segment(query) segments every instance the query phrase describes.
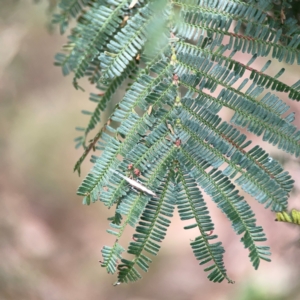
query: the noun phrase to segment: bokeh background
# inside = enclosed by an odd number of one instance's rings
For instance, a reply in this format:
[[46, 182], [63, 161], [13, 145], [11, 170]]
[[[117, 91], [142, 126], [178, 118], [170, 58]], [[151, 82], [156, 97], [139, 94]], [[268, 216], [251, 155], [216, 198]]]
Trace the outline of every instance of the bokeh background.
[[[53, 66], [54, 54], [59, 51], [66, 38], [60, 36], [56, 28], [51, 34], [48, 29], [48, 6], [46, 1], [35, 4], [30, 0], [0, 0], [0, 212], [0, 300], [104, 300], [109, 299], [152, 300], [156, 299], [169, 300], [199, 299], [234, 300], [300, 300], [300, 229], [295, 226], [274, 222], [275, 215], [257, 204], [255, 200], [249, 198], [249, 203], [257, 214], [258, 224], [264, 226], [272, 252], [272, 263], [263, 262], [257, 272], [253, 269], [248, 259], [248, 255], [226, 219], [216, 208], [213, 203], [209, 205], [216, 225], [216, 231], [226, 248], [225, 261], [229, 275], [237, 282], [232, 286], [226, 283], [214, 284], [208, 281], [202, 267], [197, 264], [189, 245], [189, 239], [195, 237], [196, 231], [185, 232], [176, 212], [161, 251], [152, 264], [150, 270], [139, 282], [127, 285], [111, 286], [116, 278], [100, 267], [101, 249], [105, 244], [112, 245], [113, 239], [106, 231], [108, 224], [107, 218], [112, 214], [99, 202], [88, 207], [81, 204], [82, 199], [76, 195], [76, 190], [82, 179], [71, 171], [82, 150], [75, 150], [72, 140], [76, 137], [75, 126], [85, 126], [87, 119], [79, 110], [93, 108], [93, 104], [88, 102], [88, 92], [76, 91], [71, 84], [72, 77], [64, 78], [59, 68]], [[290, 207], [300, 208], [299, 190], [300, 186], [300, 174], [299, 161], [267, 145], [271, 154], [286, 162], [285, 166], [296, 181], [296, 188], [290, 199]], [[289, 67], [284, 81], [291, 84], [300, 77], [299, 66]], [[300, 117], [300, 105], [291, 101], [292, 110]], [[126, 247], [133, 233], [129, 231], [121, 243]], [[91, 165], [87, 160], [81, 169], [84, 177]], [[263, 144], [258, 138], [252, 137], [254, 143]], [[296, 125], [300, 128], [299, 117]], [[275, 63], [274, 69], [280, 69]]]

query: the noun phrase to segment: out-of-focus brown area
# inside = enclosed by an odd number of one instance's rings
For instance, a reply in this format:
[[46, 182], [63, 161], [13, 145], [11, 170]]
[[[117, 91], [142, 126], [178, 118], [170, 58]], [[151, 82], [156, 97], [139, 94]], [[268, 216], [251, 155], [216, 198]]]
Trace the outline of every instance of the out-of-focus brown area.
[[[257, 215], [258, 224], [264, 226], [272, 252], [272, 263], [263, 262], [257, 271], [253, 270], [245, 250], [224, 216], [210, 201], [209, 205], [216, 227], [215, 233], [219, 235], [226, 249], [225, 260], [229, 276], [237, 282], [233, 286], [226, 283], [215, 284], [208, 281], [202, 267], [195, 261], [188, 241], [197, 235], [196, 230], [187, 232], [182, 229], [184, 225], [179, 219], [177, 211], [158, 257], [154, 259], [149, 271], [140, 282], [112, 287], [115, 278], [100, 267], [101, 249], [106, 244], [111, 245], [114, 239], [105, 232], [108, 227], [107, 217], [113, 214], [99, 202], [88, 207], [81, 204], [82, 199], [76, 195], [76, 190], [82, 179], [72, 172], [74, 164], [82, 152], [74, 149], [73, 138], [77, 136], [74, 127], [86, 125], [87, 117], [80, 114], [81, 109], [93, 108], [93, 104], [88, 102], [88, 92], [75, 91], [71, 83], [71, 77], [64, 78], [59, 68], [53, 66], [54, 55], [66, 40], [57, 33], [50, 34], [46, 27], [46, 4], [34, 5], [31, 0], [15, 1], [0, 0], [0, 6], [0, 178], [0, 300], [100, 300], [112, 299], [149, 300], [213, 299], [220, 300], [280, 300], [300, 300], [300, 227], [274, 222], [275, 216], [252, 199], [247, 199]], [[300, 189], [299, 163], [292, 160], [285, 165], [296, 180], [296, 186]], [[290, 206], [300, 209], [299, 193], [291, 195]], [[287, 78], [288, 83], [294, 82], [300, 71], [294, 67]], [[133, 232], [129, 230], [122, 243], [126, 248]], [[91, 165], [85, 161], [82, 171], [84, 177]], [[282, 152], [277, 151], [267, 145], [274, 155], [283, 156]], [[299, 107], [292, 103], [299, 116]]]

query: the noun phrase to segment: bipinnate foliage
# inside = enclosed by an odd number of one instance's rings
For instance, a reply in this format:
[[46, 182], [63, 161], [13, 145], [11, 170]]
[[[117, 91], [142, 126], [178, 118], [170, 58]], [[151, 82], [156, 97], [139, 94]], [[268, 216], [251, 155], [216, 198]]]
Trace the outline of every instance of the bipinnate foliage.
[[[117, 284], [138, 280], [141, 276], [140, 270], [147, 272], [153, 256], [157, 255], [176, 206], [187, 230], [197, 228], [199, 233], [190, 244], [196, 258], [205, 268], [211, 281], [220, 282], [225, 279], [230, 282], [223, 260], [224, 249], [217, 236], [203, 193], [207, 194], [228, 219], [246, 249], [253, 267], [257, 269], [262, 259], [269, 261], [270, 252], [262, 226], [257, 225], [254, 213], [239, 191], [244, 191], [273, 212], [286, 211], [288, 198], [293, 186], [292, 178], [261, 146], [252, 146], [250, 140], [239, 129], [245, 129], [263, 140], [296, 157], [300, 156], [300, 133], [293, 124], [294, 114], [280, 96], [300, 101], [300, 80], [290, 85], [279, 80], [285, 70], [280, 68], [270, 76], [267, 71], [271, 64], [276, 68], [276, 62], [300, 65], [300, 30], [296, 20], [284, 16], [285, 6], [280, 7], [281, 13], [272, 14], [272, 1], [202, 0], [60, 0], [60, 13], [54, 16], [54, 22], [60, 24], [61, 32], [65, 32], [71, 19], [76, 18], [76, 25], [70, 32], [67, 43], [56, 57], [56, 65], [61, 66], [64, 74], [74, 73], [74, 87], [79, 88], [79, 79], [86, 77], [99, 91], [90, 95], [90, 100], [96, 103], [94, 111], [82, 111], [90, 117], [86, 127], [78, 128], [82, 133], [76, 140], [78, 146], [83, 146], [84, 152], [74, 169], [80, 173], [80, 165], [91, 150], [101, 150], [98, 156], [92, 156], [93, 168], [83, 181], [76, 194], [84, 197], [84, 205], [99, 200], [109, 208], [115, 207], [115, 214], [110, 219], [109, 233], [115, 236], [115, 244], [104, 247], [102, 265], [110, 273], [118, 272]], [[127, 249], [118, 243], [128, 224], [136, 231]], [[101, 123], [107, 104], [113, 101], [117, 103], [108, 119]], [[219, 112], [225, 107], [233, 112], [230, 122], [223, 121]], [[87, 136], [98, 126], [102, 127], [91, 140]], [[265, 58], [264, 63], [256, 63], [258, 58]]]

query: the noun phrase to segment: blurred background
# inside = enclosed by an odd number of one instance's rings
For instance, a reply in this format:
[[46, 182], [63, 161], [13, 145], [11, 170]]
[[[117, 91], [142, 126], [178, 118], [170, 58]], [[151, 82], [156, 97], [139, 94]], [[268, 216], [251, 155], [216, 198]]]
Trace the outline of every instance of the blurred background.
[[[107, 218], [113, 214], [99, 202], [89, 206], [83, 206], [81, 197], [76, 196], [76, 190], [82, 179], [73, 172], [73, 167], [83, 150], [75, 150], [73, 140], [76, 136], [75, 127], [85, 125], [87, 118], [79, 112], [83, 109], [93, 108], [93, 104], [88, 102], [88, 92], [77, 91], [73, 88], [71, 76], [64, 78], [59, 68], [53, 66], [54, 56], [66, 41], [66, 36], [60, 36], [57, 29], [50, 33], [47, 26], [49, 19], [47, 1], [35, 4], [30, 0], [0, 0], [0, 202], [0, 300], [97, 300], [115, 299], [146, 300], [160, 299], [165, 300], [199, 299], [234, 300], [295, 300], [300, 299], [300, 227], [276, 222], [274, 214], [266, 210], [253, 199], [247, 198], [257, 215], [258, 224], [264, 227], [272, 253], [272, 263], [263, 262], [256, 272], [248, 261], [248, 254], [231, 229], [229, 223], [213, 203], [209, 204], [216, 227], [215, 233], [219, 235], [226, 249], [225, 261], [229, 276], [237, 282], [233, 286], [226, 283], [214, 284], [208, 281], [202, 267], [197, 264], [189, 245], [189, 239], [195, 237], [196, 231], [185, 232], [176, 210], [173, 221], [158, 257], [154, 260], [149, 271], [140, 282], [113, 287], [116, 278], [100, 267], [101, 249], [104, 245], [112, 245], [113, 239], [106, 231], [108, 224]], [[296, 181], [296, 188], [290, 199], [290, 208], [300, 209], [299, 189], [300, 185], [300, 174], [299, 161], [267, 145], [271, 154], [285, 162], [285, 167]], [[299, 66], [290, 67], [284, 81], [291, 84], [299, 78]], [[300, 105], [291, 101], [292, 110], [299, 116], [296, 125], [300, 129]], [[86, 175], [91, 166], [88, 160], [82, 165], [82, 177]], [[126, 246], [130, 240], [132, 232], [128, 232], [122, 244]], [[259, 139], [252, 137], [253, 142], [263, 144]]]

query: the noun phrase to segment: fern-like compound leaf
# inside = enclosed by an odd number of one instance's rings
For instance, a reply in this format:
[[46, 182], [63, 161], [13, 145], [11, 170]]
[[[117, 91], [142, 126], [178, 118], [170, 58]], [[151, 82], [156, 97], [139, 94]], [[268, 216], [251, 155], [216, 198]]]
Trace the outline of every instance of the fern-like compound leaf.
[[128, 66], [121, 75], [115, 78], [107, 85], [101, 84], [100, 83], [98, 87], [101, 93], [97, 94], [92, 93], [90, 96], [90, 100], [97, 103], [97, 105], [94, 111], [90, 116], [90, 120], [87, 127], [84, 131], [84, 135], [83, 144], [85, 144], [85, 140], [90, 131], [92, 131], [100, 121], [101, 119], [101, 112], [105, 110], [108, 102], [111, 101], [112, 97], [116, 91], [120, 86], [136, 68], [135, 64], [133, 63], [129, 65]]
[[[53, 23], [56, 24], [56, 23], [60, 25], [60, 32], [63, 34], [66, 30], [69, 24], [70, 20], [75, 18], [79, 15], [84, 13], [84, 9], [87, 5], [91, 5], [93, 1], [89, 0], [64, 0], [60, 1], [58, 6], [60, 10], [60, 12], [56, 14], [53, 15]], [[97, 0], [98, 3], [100, 3], [104, 4], [105, 1], [101, 0]]]
[[103, 259], [104, 259], [101, 265], [101, 266], [106, 268], [108, 273], [110, 273], [112, 274], [116, 272], [117, 268], [118, 260], [119, 260], [123, 257], [121, 255], [125, 250], [125, 249], [117, 243], [112, 247], [104, 246], [101, 252], [102, 252]]
[[186, 172], [179, 170], [179, 176], [180, 184], [179, 184], [177, 193], [177, 202], [179, 213], [181, 220], [188, 220], [193, 219], [195, 223], [185, 227], [186, 230], [197, 226], [201, 235], [196, 238], [191, 244], [194, 253], [196, 257], [200, 262], [200, 265], [210, 263], [210, 265], [204, 270], [209, 272], [208, 278], [212, 281], [217, 282], [221, 282], [225, 277], [232, 284], [232, 280], [227, 276], [223, 261], [223, 254], [225, 251], [220, 242], [210, 243], [218, 237], [215, 235], [208, 236], [208, 232], [213, 231], [214, 230], [214, 226], [208, 213], [208, 210], [198, 187], [194, 179]]
[[175, 203], [174, 194], [174, 185], [171, 180], [171, 175], [170, 172], [163, 181], [163, 186], [158, 189], [159, 198], [154, 200], [149, 201], [141, 217], [139, 224], [136, 228], [136, 232], [133, 236], [134, 241], [130, 243], [127, 252], [135, 256], [133, 260], [131, 261], [123, 259], [118, 268], [120, 271], [118, 277], [118, 282], [129, 282], [134, 275], [134, 274], [139, 274], [135, 267], [141, 268], [145, 272], [147, 273], [151, 259], [142, 252], [147, 252], [152, 255], [157, 255], [160, 248], [159, 242], [162, 242], [166, 234], [167, 229], [170, 224], [169, 218], [173, 216], [174, 205]]
[[[285, 78], [287, 66], [277, 67], [279, 62], [292, 65], [300, 65], [300, 28], [295, 17], [284, 13], [289, 9], [286, 1], [276, 5], [270, 0], [250, 0], [246, 1], [228, 0], [138, 0], [59, 0], [60, 13], [54, 16], [54, 22], [60, 24], [61, 32], [65, 31], [71, 19], [77, 18], [62, 52], [56, 55], [55, 64], [61, 67], [64, 75], [74, 73], [73, 85], [77, 88], [79, 79], [85, 77], [98, 89], [90, 95], [90, 100], [96, 103], [95, 111], [81, 110], [89, 119], [86, 126], [76, 128], [82, 134], [75, 139], [77, 147], [82, 146], [85, 150], [73, 169], [79, 172], [81, 164], [91, 151], [100, 151], [91, 155], [93, 167], [83, 180], [77, 191], [87, 205], [98, 200], [113, 211], [108, 232], [116, 238], [112, 246], [104, 246], [102, 266], [110, 273], [118, 272], [117, 284], [135, 281], [141, 278], [141, 271], [148, 272], [153, 256], [157, 255], [176, 206], [186, 229], [197, 228], [200, 232], [190, 244], [195, 256], [213, 282], [231, 281], [223, 262], [224, 248], [212, 232], [215, 228], [202, 194], [207, 194], [229, 221], [235, 233], [241, 236], [241, 242], [249, 253], [249, 258], [254, 268], [258, 268], [262, 260], [269, 261], [270, 251], [265, 242], [266, 236], [246, 198], [241, 196], [241, 189], [276, 214], [277, 220], [299, 224], [298, 211], [287, 212], [288, 201], [294, 182], [289, 173], [260, 145], [253, 145], [247, 136], [247, 132], [296, 157], [300, 157], [300, 132], [295, 123], [295, 114], [285, 99], [300, 101], [300, 80], [290, 84]], [[128, 226], [135, 228], [134, 239], [127, 248], [120, 245], [120, 239]], [[223, 108], [230, 110], [232, 116], [229, 122], [223, 119]]]
[[252, 212], [250, 207], [244, 199], [239, 195], [237, 190], [234, 189], [234, 185], [230, 183], [227, 177], [220, 172], [213, 168], [210, 172], [205, 171], [210, 165], [205, 161], [197, 162], [186, 152], [182, 149], [181, 162], [184, 168], [189, 169], [194, 165], [196, 166], [192, 171], [192, 176], [198, 184], [207, 194], [211, 196], [213, 200], [232, 223], [232, 227], [237, 234], [245, 233], [241, 240], [246, 248], [249, 248], [250, 253], [249, 254], [250, 259], [255, 269], [257, 269], [261, 259], [268, 260], [270, 259], [266, 256], [269, 256], [268, 247], [262, 247], [266, 250], [261, 253], [261, 246], [256, 245], [256, 242], [265, 241], [266, 239], [261, 227], [255, 225], [254, 213]]
[[[181, 116], [183, 120], [182, 125], [183, 130], [191, 136], [186, 148], [195, 157], [200, 157], [211, 163], [213, 167], [220, 167], [224, 162], [229, 166], [222, 172], [228, 176], [233, 177], [239, 173], [242, 175], [236, 181], [245, 191], [249, 193], [262, 203], [266, 203], [266, 207], [272, 205], [272, 209], [276, 211], [280, 211], [285, 208], [288, 194], [290, 192], [294, 182], [288, 174], [284, 173], [282, 167], [259, 147], [255, 147], [246, 153], [243, 149], [245, 146], [249, 146], [249, 141], [246, 141], [246, 136], [241, 134], [233, 127], [225, 122], [221, 123], [221, 119], [217, 116], [204, 109], [201, 111], [197, 110], [197, 105], [192, 101], [187, 101], [182, 105], [186, 108], [185, 103], [192, 105], [192, 109], [188, 109], [182, 112]], [[269, 179], [265, 181], [260, 181], [260, 175]], [[197, 114], [193, 113], [196, 108]], [[228, 157], [232, 158], [229, 161]], [[248, 170], [245, 173], [244, 169]], [[226, 139], [224, 137], [226, 132]]]

